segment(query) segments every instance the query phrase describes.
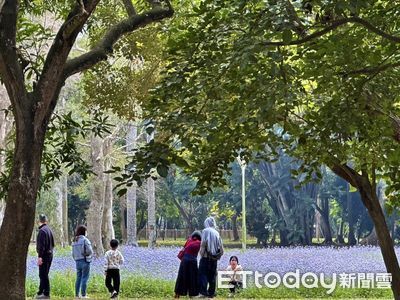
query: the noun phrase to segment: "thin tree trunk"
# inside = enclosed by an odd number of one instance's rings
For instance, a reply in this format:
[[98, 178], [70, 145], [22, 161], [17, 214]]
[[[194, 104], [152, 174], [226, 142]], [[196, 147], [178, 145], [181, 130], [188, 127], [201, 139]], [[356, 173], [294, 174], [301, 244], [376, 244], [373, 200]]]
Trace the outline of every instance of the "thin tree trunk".
[[356, 241], [354, 228], [355, 224], [353, 208], [354, 202], [353, 204], [352, 198], [350, 192], [350, 185], [351, 184], [347, 183], [346, 196], [347, 200], [348, 216], [349, 231], [348, 236], [348, 245], [356, 245], [357, 241]]
[[[0, 83], [0, 150], [6, 150], [6, 139], [11, 127], [12, 123], [10, 116], [6, 115], [5, 109], [7, 109], [10, 104], [5, 87]], [[5, 208], [6, 204], [5, 199], [0, 198], [0, 226], [1, 226], [4, 215]], [[5, 166], [5, 159], [6, 157], [4, 152], [0, 152], [0, 173], [4, 172]]]
[[340, 221], [339, 229], [337, 235], [336, 242], [339, 244], [344, 244], [343, 231], [344, 227], [344, 223], [343, 216]]
[[[157, 232], [156, 229], [156, 213], [155, 192], [155, 183], [154, 181], [150, 176], [147, 180], [147, 187], [148, 209], [148, 221], [147, 219], [149, 238], [148, 243], [148, 247], [153, 249], [156, 245]], [[153, 133], [147, 136], [147, 142], [150, 142], [154, 137], [154, 131]]]
[[378, 244], [378, 237], [377, 235], [375, 226], [374, 226], [370, 233], [366, 237], [361, 240], [360, 244], [363, 245], [372, 245], [377, 246]]
[[127, 213], [126, 208], [126, 199], [127, 195], [125, 193], [125, 195], [119, 198], [120, 212], [120, 218], [121, 220], [120, 225], [122, 240], [125, 242], [123, 243], [127, 243], [127, 221], [126, 217]]
[[53, 189], [56, 195], [56, 207], [54, 216], [52, 224], [53, 225], [52, 227], [54, 234], [55, 243], [64, 247], [64, 235], [63, 231], [64, 227], [62, 222], [63, 222], [63, 186], [62, 178], [59, 179], [61, 180], [57, 180], [54, 184], [54, 185]]
[[[316, 209], [315, 216], [315, 231], [316, 239], [319, 244], [320, 240], [321, 234], [322, 233], [321, 222], [321, 215], [319, 211], [317, 210]], [[316, 208], [317, 207], [321, 206], [321, 199], [319, 195], [317, 198]]]
[[330, 226], [329, 217], [329, 205], [328, 200], [329, 199], [325, 198], [320, 201], [320, 203], [322, 207], [321, 209], [318, 205], [316, 207], [318, 214], [320, 217], [320, 224], [323, 236], [324, 236], [324, 244], [328, 244], [328, 245], [333, 243], [332, 238], [332, 234]]
[[95, 255], [98, 257], [102, 256], [104, 252], [102, 241], [102, 220], [104, 205], [104, 194], [103, 179], [104, 173], [102, 140], [96, 136], [91, 136], [91, 161], [93, 166], [93, 170], [95, 174], [92, 181], [91, 187], [91, 198], [89, 208], [87, 212], [87, 229], [88, 237], [92, 244]]
[[69, 176], [65, 175], [61, 177], [62, 183], [62, 192], [63, 196], [62, 205], [62, 216], [63, 222], [64, 245], [69, 245], [70, 243], [69, 235], [68, 216], [68, 177]]
[[156, 245], [156, 220], [155, 199], [155, 183], [153, 179], [148, 177], [147, 181], [147, 185], [148, 207], [148, 230], [149, 234], [148, 247], [153, 249]]
[[236, 213], [232, 216], [232, 220], [233, 236], [233, 240], [235, 241], [239, 241], [240, 237], [239, 236], [237, 223], [237, 219], [238, 217]]
[[[138, 246], [137, 239], [137, 190], [136, 183], [133, 183], [132, 187], [128, 187], [126, 198], [127, 217], [127, 244], [129, 245]], [[127, 145], [127, 151], [129, 152], [136, 148], [137, 132], [137, 126], [131, 123], [128, 126], [126, 141]]]
[[[113, 207], [113, 192], [112, 179], [111, 174], [103, 174], [104, 186], [104, 205], [102, 225], [102, 240], [104, 248], [108, 248], [110, 240], [115, 238], [115, 234], [113, 224], [113, 215], [112, 211]], [[103, 145], [103, 154], [105, 158], [104, 161], [104, 170], [109, 170], [111, 165], [109, 156], [107, 157], [111, 152], [113, 143], [111, 138], [105, 138]]]

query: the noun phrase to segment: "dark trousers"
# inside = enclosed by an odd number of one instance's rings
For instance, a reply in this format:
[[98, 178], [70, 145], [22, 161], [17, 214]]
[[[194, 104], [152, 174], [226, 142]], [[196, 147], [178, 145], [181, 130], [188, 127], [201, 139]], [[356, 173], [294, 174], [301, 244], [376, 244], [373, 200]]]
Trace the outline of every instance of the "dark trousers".
[[[207, 296], [211, 298], [215, 296], [216, 285], [217, 265], [217, 261], [202, 257], [200, 261], [199, 270], [199, 278], [200, 290], [200, 294]], [[207, 290], [207, 286], [208, 284], [208, 288]]]
[[40, 283], [39, 288], [38, 295], [43, 294], [46, 296], [50, 296], [50, 287], [49, 276], [48, 276], [52, 261], [53, 257], [52, 255], [47, 255], [43, 257], [42, 258], [42, 265], [39, 266], [39, 273]]
[[235, 293], [237, 291], [242, 288], [242, 282], [235, 281], [231, 281], [228, 283], [232, 285], [232, 288], [231, 286], [230, 291], [231, 293]]
[[[120, 285], [120, 276], [119, 269], [108, 269], [107, 272], [105, 282], [107, 288], [110, 293], [111, 293], [114, 291], [116, 291], [119, 295]], [[112, 283], [113, 281], [113, 285]]]
[[199, 295], [199, 281], [198, 274], [197, 257], [187, 254], [185, 254], [180, 264], [177, 278], [175, 286], [175, 292], [176, 296], [183, 296], [189, 294], [189, 297], [193, 297]]

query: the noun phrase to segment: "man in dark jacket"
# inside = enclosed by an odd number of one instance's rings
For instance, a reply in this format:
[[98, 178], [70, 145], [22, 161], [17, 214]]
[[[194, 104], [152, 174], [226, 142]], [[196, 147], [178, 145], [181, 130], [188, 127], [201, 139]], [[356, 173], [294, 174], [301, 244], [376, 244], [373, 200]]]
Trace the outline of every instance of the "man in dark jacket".
[[49, 276], [48, 276], [53, 257], [54, 240], [52, 231], [47, 225], [48, 219], [44, 214], [40, 214], [39, 219], [40, 224], [36, 244], [36, 248], [38, 255], [38, 261], [40, 282], [39, 291], [37, 295], [36, 299], [50, 299], [50, 287]]

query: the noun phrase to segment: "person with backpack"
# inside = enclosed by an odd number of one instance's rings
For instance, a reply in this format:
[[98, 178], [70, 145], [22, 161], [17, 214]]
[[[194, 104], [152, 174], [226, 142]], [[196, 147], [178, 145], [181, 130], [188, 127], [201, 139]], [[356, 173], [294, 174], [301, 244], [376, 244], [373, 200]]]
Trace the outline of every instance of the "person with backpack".
[[[85, 225], [79, 225], [76, 230], [75, 235], [74, 241], [72, 245], [72, 255], [76, 263], [77, 276], [75, 284], [75, 295], [77, 298], [88, 298], [86, 293], [90, 270], [90, 264], [92, 259], [93, 251], [91, 243], [87, 237], [86, 239], [86, 234], [87, 230]], [[81, 291], [81, 297], [79, 295], [79, 291]]]
[[222, 241], [220, 236], [216, 228], [216, 223], [214, 217], [208, 217], [204, 222], [204, 226], [205, 228], [202, 232], [202, 239], [200, 249], [200, 256], [201, 256], [199, 268], [199, 274], [200, 296], [205, 297], [211, 298], [215, 297], [216, 284], [217, 268], [217, 263], [224, 253]]

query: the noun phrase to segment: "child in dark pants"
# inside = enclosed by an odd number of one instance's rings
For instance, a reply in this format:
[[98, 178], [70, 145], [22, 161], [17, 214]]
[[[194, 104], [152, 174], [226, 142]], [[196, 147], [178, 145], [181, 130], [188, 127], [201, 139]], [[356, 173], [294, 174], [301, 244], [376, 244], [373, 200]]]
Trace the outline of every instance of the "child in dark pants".
[[106, 277], [105, 282], [107, 288], [110, 293], [112, 299], [118, 298], [120, 286], [120, 272], [119, 274], [120, 265], [124, 263], [124, 259], [120, 251], [117, 250], [118, 246], [118, 240], [114, 239], [110, 241], [111, 250], [108, 250], [105, 254], [105, 273]]

